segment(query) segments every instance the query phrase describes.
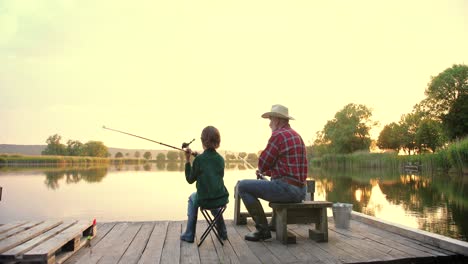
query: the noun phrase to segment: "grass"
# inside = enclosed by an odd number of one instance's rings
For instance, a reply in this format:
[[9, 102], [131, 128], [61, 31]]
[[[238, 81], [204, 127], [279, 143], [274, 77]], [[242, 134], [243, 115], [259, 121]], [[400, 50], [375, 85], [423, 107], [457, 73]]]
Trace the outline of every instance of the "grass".
[[349, 170], [356, 169], [381, 169], [402, 170], [406, 164], [418, 164], [423, 172], [438, 172], [462, 174], [468, 174], [468, 138], [455, 141], [435, 153], [428, 153], [417, 155], [398, 155], [395, 153], [374, 153], [358, 152], [350, 154], [328, 154], [321, 157], [312, 159], [311, 162], [312, 167], [318, 167], [326, 169], [345, 169]]

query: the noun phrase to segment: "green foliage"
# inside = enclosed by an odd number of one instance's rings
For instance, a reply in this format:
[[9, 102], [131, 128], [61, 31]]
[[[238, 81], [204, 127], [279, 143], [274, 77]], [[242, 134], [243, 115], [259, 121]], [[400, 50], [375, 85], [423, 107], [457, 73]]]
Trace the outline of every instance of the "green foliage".
[[115, 158], [123, 158], [124, 155], [122, 154], [124, 153], [118, 152], [115, 154]]
[[449, 112], [455, 102], [460, 96], [468, 94], [468, 65], [453, 65], [452, 67], [447, 69], [435, 77], [433, 77], [425, 92], [427, 99], [425, 102], [431, 110], [433, 112], [440, 117]]
[[427, 119], [421, 121], [417, 129], [415, 136], [415, 141], [418, 148], [421, 153], [428, 150], [435, 152], [437, 148], [441, 147], [445, 141], [442, 125], [440, 122], [431, 119]]
[[71, 156], [83, 156], [83, 152], [82, 154], [83, 149], [83, 145], [80, 141], [74, 140], [68, 140], [67, 143], [67, 154]]
[[447, 130], [448, 135], [450, 139], [462, 138], [468, 136], [468, 94], [461, 94], [455, 101], [447, 114], [442, 116], [443, 123]]
[[135, 158], [139, 158], [141, 154], [140, 153], [139, 151], [136, 151], [134, 155]]
[[143, 156], [146, 160], [150, 160], [152, 157], [152, 156], [151, 152], [147, 151], [143, 154]]
[[32, 164], [41, 166], [49, 164], [62, 166], [68, 165], [97, 164], [109, 164], [109, 158], [92, 157], [72, 156], [61, 156], [55, 155], [39, 156], [17, 155], [2, 155], [0, 159], [4, 159], [3, 160], [4, 165]]
[[57, 134], [56, 134], [52, 136], [51, 136], [46, 140], [47, 146], [43, 152], [42, 150], [42, 155], [66, 155], [67, 153], [66, 147], [65, 145], [60, 143], [62, 137]]
[[258, 159], [258, 158], [257, 154], [253, 153], [249, 153], [247, 156], [246, 160], [251, 161], [257, 161]]
[[179, 157], [179, 153], [178, 151], [174, 151], [170, 150], [169, 152], [168, 150], [167, 157], [168, 161], [177, 161]]
[[401, 146], [404, 151], [408, 154], [415, 153], [417, 145], [416, 144], [416, 134], [419, 123], [421, 119], [421, 112], [413, 112], [413, 113], [402, 115], [399, 125], [401, 129], [400, 131], [401, 135]]
[[163, 153], [159, 153], [156, 158], [156, 159], [158, 162], [162, 162], [166, 160], [166, 155]]
[[449, 144], [448, 147], [442, 148], [436, 153], [432, 153], [419, 155], [398, 155], [395, 153], [372, 153], [356, 152], [352, 154], [328, 154], [318, 158], [311, 159], [312, 167], [319, 167], [327, 169], [363, 169], [361, 168], [389, 169], [397, 171], [402, 171], [405, 164], [420, 164], [423, 172], [434, 172], [441, 171], [445, 173], [451, 171], [460, 175], [468, 174], [468, 138], [455, 141]]
[[237, 155], [242, 159], [244, 159], [247, 155], [247, 153], [245, 152], [241, 152]]
[[108, 149], [102, 142], [98, 141], [90, 141], [86, 143], [85, 143], [82, 151], [83, 155], [93, 157], [107, 157]]
[[396, 153], [398, 153], [402, 145], [402, 136], [401, 138], [402, 133], [402, 129], [400, 125], [394, 122], [387, 125], [385, 125], [383, 129], [380, 133], [377, 142], [377, 146], [382, 149], [392, 149], [396, 151]]
[[369, 132], [372, 127], [377, 124], [371, 120], [372, 113], [370, 109], [363, 105], [348, 104], [340, 111], [335, 114], [335, 118], [327, 122], [323, 130], [316, 135], [318, 136], [314, 144], [320, 146], [318, 145], [326, 146], [319, 150], [330, 153], [351, 153], [360, 150], [364, 150], [368, 151], [371, 143]]

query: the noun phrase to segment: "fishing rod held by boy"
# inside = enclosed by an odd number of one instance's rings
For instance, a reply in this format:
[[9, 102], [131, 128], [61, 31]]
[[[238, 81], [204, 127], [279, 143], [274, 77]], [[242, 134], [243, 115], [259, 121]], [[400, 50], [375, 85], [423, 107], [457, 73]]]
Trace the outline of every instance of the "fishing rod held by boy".
[[[105, 129], [120, 133], [143, 139], [149, 141], [162, 145], [168, 147], [185, 152], [187, 152], [187, 149], [189, 146], [195, 139], [194, 139], [188, 143], [185, 143], [185, 141], [182, 145], [182, 148], [180, 148], [167, 144], [150, 139], [136, 135], [126, 132], [110, 128], [103, 126], [103, 129]], [[199, 154], [196, 152], [191, 152], [191, 155], [196, 156]]]

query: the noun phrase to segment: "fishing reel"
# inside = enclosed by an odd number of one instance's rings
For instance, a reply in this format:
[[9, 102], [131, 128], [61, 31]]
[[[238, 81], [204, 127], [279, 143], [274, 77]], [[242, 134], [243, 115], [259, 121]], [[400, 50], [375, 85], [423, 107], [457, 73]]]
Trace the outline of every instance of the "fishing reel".
[[193, 140], [188, 143], [185, 143], [187, 142], [182, 143], [182, 147], [180, 148], [184, 149], [189, 147], [189, 145], [196, 139], [191, 139]]

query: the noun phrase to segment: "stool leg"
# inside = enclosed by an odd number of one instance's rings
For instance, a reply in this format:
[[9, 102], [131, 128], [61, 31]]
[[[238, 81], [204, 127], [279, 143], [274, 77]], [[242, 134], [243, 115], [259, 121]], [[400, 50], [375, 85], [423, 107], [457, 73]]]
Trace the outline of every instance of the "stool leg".
[[202, 244], [208, 235], [210, 231], [213, 231], [215, 235], [221, 244], [224, 245], [224, 244], [220, 236], [214, 227], [215, 227], [216, 223], [218, 220], [222, 215], [226, 208], [227, 207], [224, 207], [219, 210], [218, 211], [214, 218], [212, 218], [206, 210], [201, 210], [203, 215], [208, 223], [209, 225], [208, 227], [202, 235], [198, 247]]

